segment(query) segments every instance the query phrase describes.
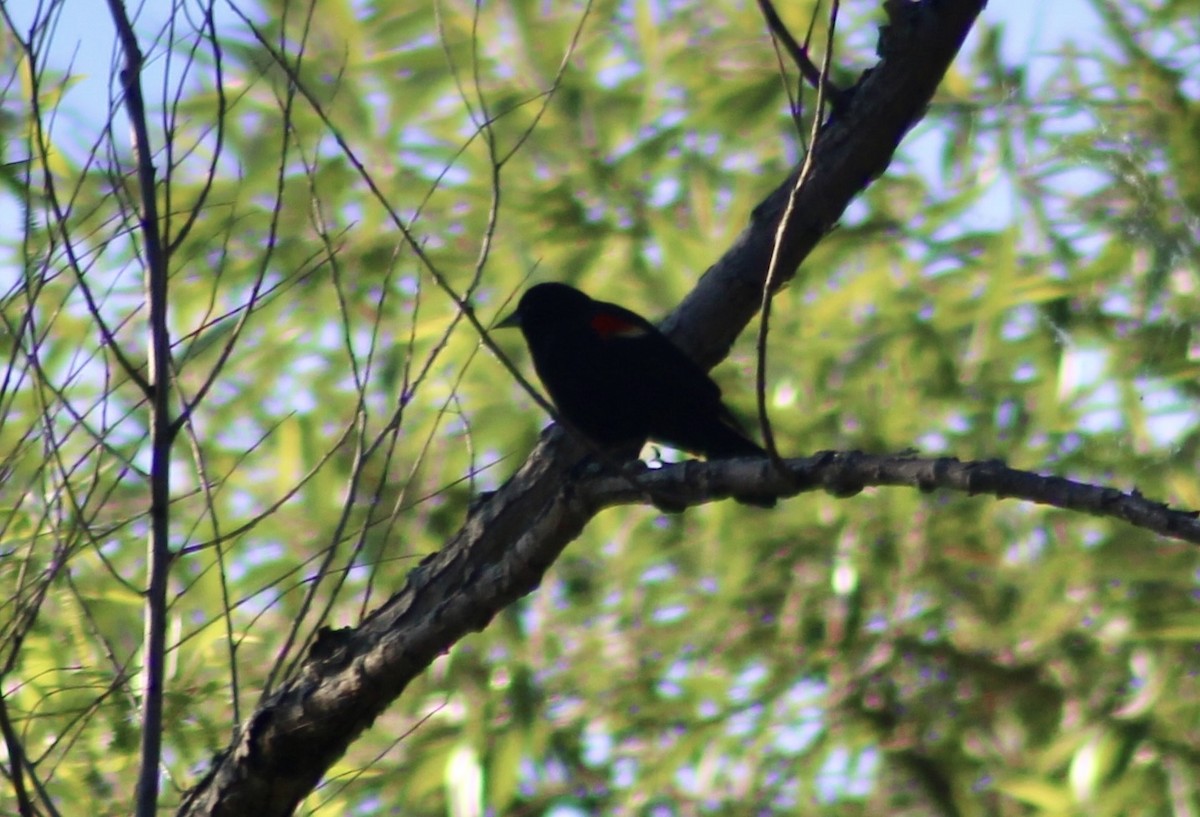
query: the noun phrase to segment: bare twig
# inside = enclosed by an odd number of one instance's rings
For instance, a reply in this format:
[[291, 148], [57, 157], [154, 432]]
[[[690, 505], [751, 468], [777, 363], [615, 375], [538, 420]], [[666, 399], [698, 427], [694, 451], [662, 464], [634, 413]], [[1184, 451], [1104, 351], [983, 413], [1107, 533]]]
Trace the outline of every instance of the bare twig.
[[[491, 337], [488, 329], [478, 317], [467, 296], [460, 294], [418, 241], [411, 227], [388, 200], [372, 175], [336, 125], [332, 122], [320, 101], [304, 83], [298, 73], [278, 47], [268, 41], [254, 22], [238, 8], [233, 11], [254, 35], [256, 39], [309, 103], [337, 144], [339, 149], [367, 186], [371, 194], [383, 208], [415, 256], [439, 288], [451, 299], [457, 310], [454, 320], [465, 319], [478, 334], [481, 341], [525, 391], [545, 410], [553, 416], [554, 410]], [[563, 60], [564, 67], [571, 56], [568, 52]]]
[[[843, 97], [843, 91], [833, 84], [829, 77], [827, 70], [817, 68], [808, 55], [807, 47], [797, 42], [779, 16], [771, 0], [758, 0], [759, 6], [773, 36], [787, 51], [810, 86], [833, 102], [835, 109]], [[837, 14], [836, 5], [831, 15], [831, 29]]]
[[[565, 546], [590, 522], [601, 502], [620, 501], [624, 495], [595, 493], [600, 486], [643, 495], [621, 477], [602, 484], [570, 478], [570, 466], [578, 449], [564, 433], [550, 433], [511, 480], [474, 508], [462, 528], [409, 574], [408, 585], [356, 627], [329, 632], [314, 645], [302, 669], [259, 705], [205, 778], [181, 804], [180, 815], [200, 815], [233, 805], [262, 816], [290, 814], [358, 735], [434, 660], [467, 633], [481, 629], [505, 606], [534, 589]], [[805, 199], [798, 203], [798, 225], [787, 235], [780, 270], [785, 278], [854, 195], [885, 168], [899, 140], [923, 110], [983, 4], [929, 4], [926, 24], [897, 35], [868, 79], [858, 85], [844, 126], [822, 137], [814, 180], [824, 186], [807, 185], [804, 195], [821, 194], [810, 209]], [[671, 337], [703, 363], [711, 366], [754, 309], [780, 214], [794, 184], [790, 177], [754, 211], [749, 228], [679, 312], [685, 317], [670, 322]], [[725, 487], [741, 492], [752, 481], [794, 492], [790, 475], [777, 474], [768, 462], [729, 460], [669, 467], [672, 478], [704, 476], [710, 482], [727, 472]], [[741, 287], [720, 286], [731, 278], [750, 283]], [[717, 291], [722, 297], [709, 304], [703, 297]], [[657, 471], [645, 475], [648, 481], [663, 479]], [[719, 321], [724, 316], [728, 324], [710, 332]], [[834, 484], [850, 491], [844, 480]]]
[[36, 812], [25, 787], [26, 758], [20, 738], [13, 726], [8, 714], [8, 708], [3, 690], [0, 690], [0, 729], [9, 762], [9, 778], [18, 803], [18, 811], [21, 817], [34, 817]]
[[[796, 209], [796, 202], [801, 190], [812, 174], [813, 160], [821, 130], [825, 109], [825, 83], [818, 83], [810, 144], [804, 163], [790, 191], [786, 206], [778, 225], [766, 276], [763, 283], [759, 325], [756, 343], [756, 394], [758, 418], [766, 449], [771, 460], [782, 470], [782, 462], [776, 446], [767, 408], [766, 388], [768, 337], [772, 299], [779, 282], [782, 246]], [[821, 71], [821, 78], [827, 77], [831, 65], [839, 4], [839, 0], [832, 0], [827, 40]]]
[[[200, 191], [193, 205], [189, 208], [184, 222], [170, 238], [168, 252], [173, 252], [180, 247], [203, 211], [217, 175], [217, 170], [224, 147], [228, 108], [223, 69], [223, 52], [217, 35], [212, 0], [203, 7], [203, 39], [207, 40], [213, 59], [213, 84], [217, 102], [215, 121], [215, 133], [210, 160]], [[179, 102], [178, 96], [173, 107], [177, 109]], [[178, 118], [178, 112], [173, 110], [172, 116]], [[183, 83], [179, 84], [179, 93], [182, 93]], [[194, 55], [188, 62], [194, 61]]]

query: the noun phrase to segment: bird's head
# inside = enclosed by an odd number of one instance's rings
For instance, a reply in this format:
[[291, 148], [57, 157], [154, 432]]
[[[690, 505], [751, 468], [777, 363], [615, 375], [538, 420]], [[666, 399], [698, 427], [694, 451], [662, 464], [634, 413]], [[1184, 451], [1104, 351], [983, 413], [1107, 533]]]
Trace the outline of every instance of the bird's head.
[[495, 328], [518, 328], [527, 329], [531, 326], [550, 326], [586, 322], [595, 310], [596, 302], [584, 293], [568, 285], [559, 283], [540, 283], [527, 290], [520, 300], [516, 310], [497, 324]]

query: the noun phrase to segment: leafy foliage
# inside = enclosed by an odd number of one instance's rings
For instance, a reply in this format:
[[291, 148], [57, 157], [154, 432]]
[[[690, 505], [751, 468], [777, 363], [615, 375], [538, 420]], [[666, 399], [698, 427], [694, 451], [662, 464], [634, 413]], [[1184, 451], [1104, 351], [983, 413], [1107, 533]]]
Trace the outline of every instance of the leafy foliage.
[[[753, 206], [800, 157], [777, 59], [747, 4], [345, 3], [321, 2], [318, 9], [277, 2], [217, 13], [218, 50], [182, 11], [164, 36], [147, 9], [137, 24], [150, 60], [162, 227], [170, 243], [174, 404], [187, 418], [174, 451], [171, 532], [174, 550], [165, 753], [166, 804], [176, 803], [260, 697], [295, 665], [318, 627], [354, 625], [462, 524], [469, 502], [514, 471], [546, 418], [494, 358], [430, 272], [431, 267], [489, 323], [530, 280], [563, 280], [654, 317], [669, 310], [739, 231]], [[439, 661], [356, 746], [305, 805], [313, 813], [463, 814], [478, 800], [498, 814], [877, 812], [1163, 814], [1196, 810], [1200, 708], [1196, 550], [1123, 525], [1004, 501], [877, 489], [851, 499], [804, 495], [767, 514], [724, 503], [665, 517], [648, 508], [605, 511], [565, 553], [545, 585]], [[1095, 3], [1099, 38], [1014, 64], [1000, 23], [986, 21], [894, 163], [810, 258], [772, 312], [769, 393], [775, 431], [785, 454], [832, 448], [955, 454], [1131, 489], [1185, 507], [1199, 507], [1196, 303], [1200, 271], [1200, 111], [1195, 4]], [[63, 7], [52, 4], [35, 55], [21, 48], [34, 12], [5, 9], [4, 69], [21, 101], [6, 113], [3, 187], [4, 380], [0, 385], [3, 703], [35, 776], [60, 808], [91, 801], [94, 813], [124, 813], [136, 775], [138, 686], [148, 498], [148, 410], [131, 371], [144, 376], [146, 315], [133, 167], [107, 74], [73, 68]], [[852, 5], [834, 61], [848, 74], [872, 64], [876, 7]], [[747, 339], [715, 373], [733, 404], [752, 414], [752, 347]], [[421, 255], [398, 234], [388, 207], [411, 228]], [[518, 337], [496, 339], [527, 370]], [[780, 10], [802, 32], [810, 8]], [[15, 811], [15, 794], [1, 790], [0, 811]]]

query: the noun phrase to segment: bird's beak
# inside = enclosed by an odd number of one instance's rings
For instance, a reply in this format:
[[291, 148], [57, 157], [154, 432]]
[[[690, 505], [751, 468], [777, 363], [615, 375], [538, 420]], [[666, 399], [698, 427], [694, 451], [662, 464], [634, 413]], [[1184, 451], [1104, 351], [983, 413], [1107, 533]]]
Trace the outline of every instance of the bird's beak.
[[493, 326], [497, 329], [508, 328], [519, 328], [521, 324], [520, 313], [515, 311]]

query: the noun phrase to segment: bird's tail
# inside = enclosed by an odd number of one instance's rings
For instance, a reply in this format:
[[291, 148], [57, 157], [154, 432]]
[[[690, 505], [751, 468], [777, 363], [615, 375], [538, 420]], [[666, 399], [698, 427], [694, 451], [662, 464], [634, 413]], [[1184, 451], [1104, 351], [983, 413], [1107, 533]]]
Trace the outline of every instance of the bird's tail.
[[706, 436], [707, 445], [703, 453], [709, 458], [758, 457], [766, 456], [767, 452], [750, 438], [736, 423], [733, 418], [721, 416]]

